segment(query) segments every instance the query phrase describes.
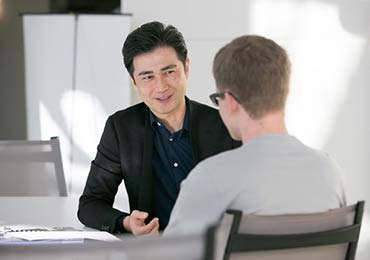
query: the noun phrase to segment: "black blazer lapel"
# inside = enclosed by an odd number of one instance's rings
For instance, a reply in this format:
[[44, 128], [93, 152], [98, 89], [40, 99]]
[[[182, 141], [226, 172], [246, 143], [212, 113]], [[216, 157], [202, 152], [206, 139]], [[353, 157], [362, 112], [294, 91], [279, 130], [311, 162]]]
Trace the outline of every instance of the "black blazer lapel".
[[199, 144], [198, 135], [196, 134], [196, 130], [198, 126], [198, 122], [196, 110], [194, 104], [193, 106], [193, 102], [186, 97], [189, 107], [189, 124], [190, 144], [191, 142], [193, 160], [196, 164], [198, 163], [200, 159], [199, 150]]
[[140, 187], [138, 203], [138, 210], [143, 211], [150, 212], [153, 180], [152, 158], [153, 154], [153, 145], [154, 133], [152, 128], [151, 128], [149, 116], [149, 108], [146, 114], [145, 124], [144, 147], [143, 162], [143, 166], [142, 181]]

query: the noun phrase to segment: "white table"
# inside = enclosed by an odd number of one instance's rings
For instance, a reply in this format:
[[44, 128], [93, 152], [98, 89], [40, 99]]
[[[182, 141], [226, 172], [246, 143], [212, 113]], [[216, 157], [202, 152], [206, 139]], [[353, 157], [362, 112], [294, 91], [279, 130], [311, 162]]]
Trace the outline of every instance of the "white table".
[[[113, 260], [117, 259], [124, 260], [170, 260], [174, 259], [179, 260], [201, 260], [204, 254], [205, 242], [205, 238], [202, 234], [174, 237], [145, 237], [135, 238], [130, 236], [123, 237], [121, 241], [115, 242], [95, 242], [80, 244], [21, 246], [0, 246], [0, 259], [14, 260], [18, 259], [37, 260], [46, 260], [53, 259], [64, 260], [77, 259], [102, 260], [100, 259]], [[84, 228], [77, 218], [78, 197], [0, 197], [0, 225], [26, 225], [59, 226], [68, 226], [78, 228]]]
[[55, 226], [68, 226], [76, 228], [82, 228], [83, 226], [79, 221], [77, 217], [78, 203], [79, 197], [0, 197], [0, 225], [37, 225], [54, 227]]

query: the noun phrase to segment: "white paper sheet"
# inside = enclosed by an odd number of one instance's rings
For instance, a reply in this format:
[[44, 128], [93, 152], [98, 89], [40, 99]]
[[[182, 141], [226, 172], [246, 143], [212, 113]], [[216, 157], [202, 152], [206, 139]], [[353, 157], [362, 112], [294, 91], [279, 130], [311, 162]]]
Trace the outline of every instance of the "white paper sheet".
[[118, 241], [119, 239], [113, 235], [107, 232], [101, 231], [36, 231], [32, 232], [12, 232], [7, 234], [11, 237], [21, 239], [28, 241], [49, 240], [67, 240], [86, 239], [90, 239], [104, 241]]

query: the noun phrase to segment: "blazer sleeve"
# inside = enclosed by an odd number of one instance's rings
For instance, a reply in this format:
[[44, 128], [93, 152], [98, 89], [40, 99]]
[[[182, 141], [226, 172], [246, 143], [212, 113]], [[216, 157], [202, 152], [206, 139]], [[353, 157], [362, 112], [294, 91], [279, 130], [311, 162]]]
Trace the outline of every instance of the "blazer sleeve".
[[117, 220], [129, 214], [113, 208], [113, 202], [119, 186], [122, 181], [122, 174], [120, 160], [120, 154], [117, 135], [114, 126], [112, 117], [109, 117], [104, 128], [103, 134], [97, 149], [97, 154], [93, 162], [92, 161], [90, 170], [83, 193], [79, 200], [78, 219], [85, 225], [97, 229], [107, 231], [111, 233], [115, 232], [116, 224]]

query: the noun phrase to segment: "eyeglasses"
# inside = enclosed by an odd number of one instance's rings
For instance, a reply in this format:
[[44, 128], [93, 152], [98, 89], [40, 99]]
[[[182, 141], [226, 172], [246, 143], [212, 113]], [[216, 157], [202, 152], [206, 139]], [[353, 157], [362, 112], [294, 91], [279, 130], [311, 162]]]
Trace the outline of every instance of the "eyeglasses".
[[225, 96], [225, 92], [218, 92], [211, 94], [209, 97], [212, 102], [215, 106], [219, 106], [219, 99], [223, 99]]
[[210, 95], [209, 97], [212, 102], [215, 106], [219, 106], [219, 101], [220, 99], [224, 99], [225, 95], [225, 93], [228, 93], [230, 95], [239, 103], [239, 100], [231, 93], [227, 91], [223, 92], [217, 92]]

